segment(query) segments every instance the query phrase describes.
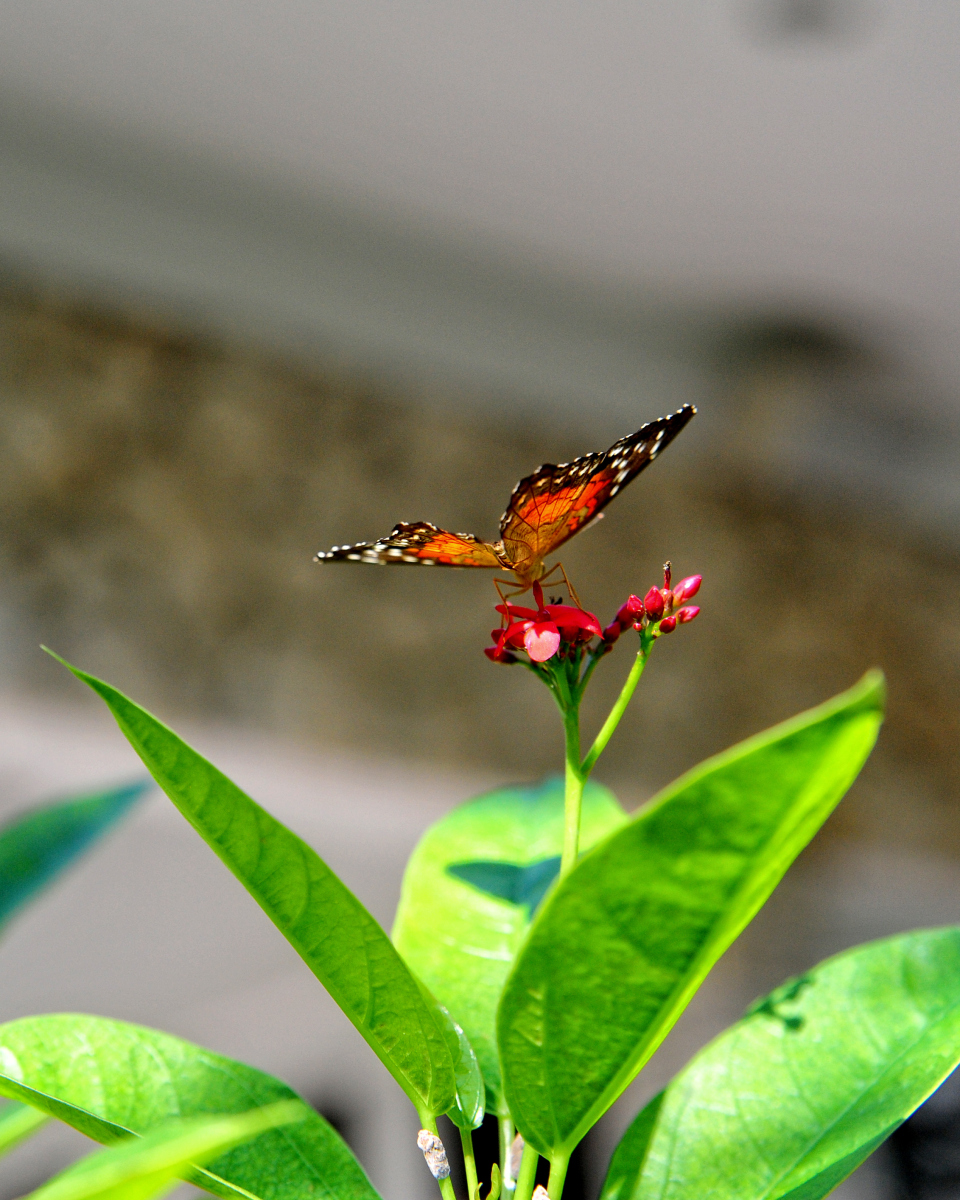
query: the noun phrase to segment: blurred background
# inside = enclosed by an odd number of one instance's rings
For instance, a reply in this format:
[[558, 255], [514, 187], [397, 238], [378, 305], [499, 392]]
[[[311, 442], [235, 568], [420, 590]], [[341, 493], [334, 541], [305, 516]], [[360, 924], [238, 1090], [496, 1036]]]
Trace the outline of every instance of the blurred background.
[[[701, 409], [692, 426], [563, 558], [584, 603], [607, 620], [626, 596], [655, 584], [662, 561], [704, 577], [701, 619], [661, 646], [598, 774], [632, 808], [700, 758], [849, 686], [872, 664], [888, 672], [891, 713], [874, 756], [848, 798], [711, 980], [649, 1069], [588, 1140], [567, 1189], [572, 1200], [595, 1195], [620, 1130], [669, 1075], [759, 993], [854, 941], [960, 918], [960, 233], [957, 221], [960, 8], [895, 0], [731, 0], [549, 5], [217, 0], [2, 0], [0, 21], [0, 804], [9, 813], [54, 793], [136, 778], [139, 765], [104, 713], [37, 646], [43, 641], [159, 712], [310, 841], [389, 925], [405, 857], [427, 821], [484, 787], [557, 769], [562, 740], [545, 691], [483, 658], [495, 600], [488, 573], [314, 566], [315, 550], [385, 534], [396, 521], [426, 519], [491, 538], [513, 484], [537, 465], [597, 449], [688, 400]], [[73, 1008], [156, 1025], [285, 1076], [340, 1126], [387, 1199], [432, 1195], [408, 1104], [300, 963], [162, 797], [156, 797], [16, 926], [1, 949], [0, 1017]], [[840, 1190], [846, 1198], [960, 1197], [960, 1088], [947, 1087]], [[8, 1161], [0, 1194], [20, 1195], [83, 1143], [51, 1129]], [[624, 649], [599, 670], [584, 717], [589, 727], [616, 693], [628, 662]]]

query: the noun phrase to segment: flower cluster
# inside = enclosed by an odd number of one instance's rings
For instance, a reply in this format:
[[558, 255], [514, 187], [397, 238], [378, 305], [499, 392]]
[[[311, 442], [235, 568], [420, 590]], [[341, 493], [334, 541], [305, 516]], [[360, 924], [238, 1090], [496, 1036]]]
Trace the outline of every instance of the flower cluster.
[[[652, 587], [643, 599], [632, 594], [605, 628], [595, 615], [577, 606], [558, 603], [545, 604], [540, 584], [533, 584], [533, 593], [537, 609], [505, 603], [496, 606], [503, 620], [501, 627], [492, 631], [491, 636], [495, 644], [483, 651], [493, 661], [508, 664], [525, 661], [517, 655], [523, 651], [531, 664], [544, 663], [558, 656], [561, 660], [588, 649], [592, 657], [599, 657], [608, 652], [621, 635], [630, 628], [656, 636], [672, 632], [676, 626], [693, 620], [699, 613], [699, 607], [685, 604], [700, 590], [700, 575], [687, 577], [671, 588], [671, 568], [668, 562], [664, 568], [664, 584], [662, 588]], [[594, 638], [600, 639], [597, 644], [591, 645]]]
[[658, 634], [671, 633], [677, 626], [694, 620], [700, 611], [699, 606], [686, 605], [686, 601], [693, 598], [699, 590], [703, 578], [699, 575], [686, 577], [671, 588], [671, 563], [664, 564], [664, 583], [662, 588], [651, 587], [642, 600], [632, 594], [617, 614], [612, 623], [604, 629], [603, 636], [606, 641], [615, 642], [622, 632], [631, 626], [639, 631], [650, 624], [656, 624]]
[[494, 661], [508, 663], [519, 661], [513, 650], [524, 650], [533, 663], [545, 662], [561, 651], [589, 643], [595, 637], [602, 637], [602, 629], [596, 616], [576, 606], [561, 604], [544, 604], [542, 589], [537, 582], [533, 586], [534, 598], [538, 606], [536, 610], [507, 603], [495, 606], [504, 619], [504, 626], [491, 632], [496, 645], [484, 651]]

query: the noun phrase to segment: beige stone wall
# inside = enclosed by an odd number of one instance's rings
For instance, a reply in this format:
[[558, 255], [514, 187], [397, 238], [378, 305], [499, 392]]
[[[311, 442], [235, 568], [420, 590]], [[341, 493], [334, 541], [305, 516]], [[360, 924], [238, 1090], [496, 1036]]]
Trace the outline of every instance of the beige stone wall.
[[[313, 565], [314, 550], [385, 533], [396, 520], [426, 519], [491, 537], [512, 484], [542, 460], [569, 459], [628, 429], [591, 433], [592, 422], [492, 413], [470, 395], [404, 391], [342, 363], [325, 372], [283, 362], [251, 347], [218, 344], [12, 285], [0, 295], [0, 603], [6, 609], [4, 670], [27, 688], [76, 690], [34, 647], [41, 639], [173, 719], [200, 712], [273, 730], [293, 739], [483, 768], [503, 777], [535, 775], [560, 766], [559, 729], [547, 695], [525, 671], [492, 666], [480, 653], [495, 622], [494, 593], [487, 573]], [[783, 376], [770, 361], [731, 373], [715, 401], [735, 416], [705, 444], [683, 435], [653, 469], [614, 502], [605, 521], [573, 542], [562, 557], [585, 603], [607, 620], [621, 600], [655, 582], [662, 559], [705, 576], [700, 620], [659, 645], [634, 705], [601, 764], [601, 773], [631, 804], [704, 756], [842, 688], [875, 663], [889, 672], [890, 717], [877, 754], [833, 825], [834, 832], [960, 852], [957, 798], [960, 781], [960, 561], [954, 549], [850, 500], [784, 484], [757, 452], [756, 403], [774, 405]], [[628, 650], [622, 646], [601, 665], [584, 720], [592, 728], [628, 668]], [[638, 405], [638, 422], [658, 414]]]

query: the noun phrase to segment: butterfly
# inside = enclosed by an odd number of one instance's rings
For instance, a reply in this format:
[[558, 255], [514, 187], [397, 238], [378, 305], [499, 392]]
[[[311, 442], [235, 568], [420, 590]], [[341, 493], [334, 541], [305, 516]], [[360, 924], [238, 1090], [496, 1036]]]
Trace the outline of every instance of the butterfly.
[[317, 562], [358, 562], [381, 565], [403, 564], [501, 569], [512, 572], [524, 591], [547, 575], [544, 560], [574, 535], [601, 516], [601, 510], [672, 441], [697, 412], [695, 407], [686, 403], [676, 412], [643, 425], [639, 430], [614, 443], [607, 451], [586, 454], [569, 463], [543, 465], [516, 484], [500, 524], [500, 541], [488, 543], [471, 534], [449, 532], [428, 522], [398, 523], [389, 535], [377, 541], [338, 546], [314, 556]]

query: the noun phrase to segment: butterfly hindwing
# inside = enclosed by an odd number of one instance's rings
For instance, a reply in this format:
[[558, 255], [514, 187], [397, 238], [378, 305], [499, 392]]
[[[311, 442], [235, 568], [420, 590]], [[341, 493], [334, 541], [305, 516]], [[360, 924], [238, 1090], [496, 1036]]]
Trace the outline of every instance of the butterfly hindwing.
[[414, 522], [397, 524], [388, 536], [377, 541], [337, 547], [317, 554], [314, 561], [323, 562], [348, 561], [385, 565], [441, 565], [463, 567], [499, 568], [502, 564], [493, 546], [469, 534], [448, 532], [428, 522]]
[[550, 554], [597, 516], [610, 500], [653, 460], [697, 412], [691, 405], [685, 405], [677, 412], [646, 424], [605, 451], [585, 455], [569, 463], [556, 465], [546, 464], [517, 484], [500, 526], [504, 549], [512, 564], [524, 571]]

